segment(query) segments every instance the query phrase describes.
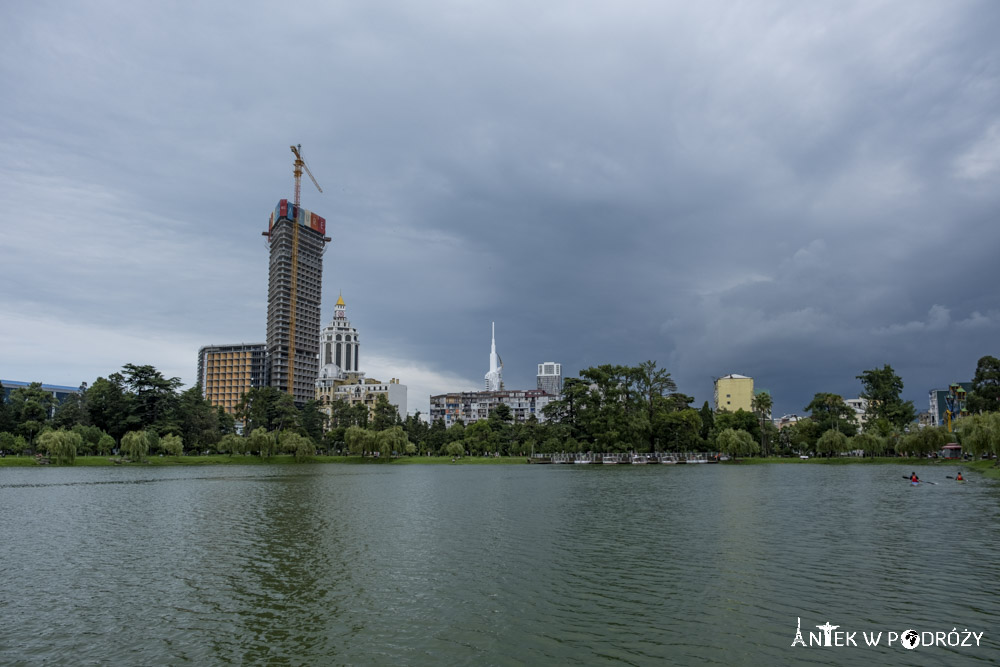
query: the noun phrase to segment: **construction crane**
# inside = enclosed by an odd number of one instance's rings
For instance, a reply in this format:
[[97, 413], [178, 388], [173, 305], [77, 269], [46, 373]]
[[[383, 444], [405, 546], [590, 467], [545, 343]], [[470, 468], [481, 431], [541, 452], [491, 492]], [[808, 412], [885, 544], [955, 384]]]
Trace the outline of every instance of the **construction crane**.
[[301, 155], [301, 144], [295, 146], [290, 146], [291, 151], [295, 156], [294, 167], [293, 171], [294, 175], [294, 204], [298, 207], [300, 204], [301, 177], [303, 169], [312, 181], [319, 192], [324, 192], [309, 169]]

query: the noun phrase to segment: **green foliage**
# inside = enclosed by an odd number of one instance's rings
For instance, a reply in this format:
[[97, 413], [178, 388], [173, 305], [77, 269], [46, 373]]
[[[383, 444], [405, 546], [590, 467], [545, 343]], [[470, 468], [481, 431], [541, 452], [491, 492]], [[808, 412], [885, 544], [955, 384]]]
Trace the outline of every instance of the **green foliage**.
[[216, 446], [217, 452], [231, 456], [244, 453], [247, 447], [245, 439], [235, 434], [227, 434], [220, 439]]
[[483, 454], [489, 452], [495, 451], [497, 440], [492, 430], [488, 421], [481, 420], [472, 424], [465, 429], [465, 448], [474, 456]]
[[707, 442], [711, 438], [714, 431], [714, 412], [710, 406], [708, 401], [705, 401], [702, 407], [698, 412], [702, 422], [700, 433], [701, 439]]
[[866, 422], [871, 422], [877, 419], [883, 419], [898, 430], [903, 430], [908, 424], [914, 420], [916, 411], [911, 401], [903, 401], [900, 397], [903, 386], [902, 380], [894, 371], [890, 365], [886, 364], [882, 369], [875, 369], [867, 370], [857, 377], [861, 381], [863, 388], [860, 396], [868, 401], [866, 416]]
[[912, 455], [923, 456], [938, 451], [950, 441], [950, 435], [944, 427], [928, 427], [917, 429], [903, 437], [899, 447]]
[[259, 427], [252, 431], [247, 441], [247, 445], [249, 453], [257, 453], [263, 458], [267, 458], [272, 456], [276, 453], [277, 443], [275, 436], [267, 431], [264, 427]]
[[78, 394], [70, 394], [57, 406], [52, 420], [52, 424], [55, 428], [62, 429], [72, 429], [76, 426], [85, 424], [87, 417], [83, 402], [83, 397]]
[[984, 356], [979, 359], [972, 384], [972, 390], [969, 395], [966, 408], [972, 413], [979, 412], [995, 412], [1000, 410], [1000, 359], [993, 356]]
[[963, 450], [972, 454], [977, 458], [985, 454], [991, 454], [1000, 456], [1000, 412], [975, 414], [964, 417], [957, 422], [957, 429]]
[[694, 451], [702, 449], [706, 443], [701, 437], [702, 421], [699, 411], [690, 408], [672, 412], [663, 411], [655, 414], [653, 431], [656, 439], [655, 449], [661, 451]]
[[886, 444], [884, 438], [873, 432], [867, 431], [853, 437], [851, 441], [851, 448], [862, 450], [865, 456], [880, 456], [886, 452]]
[[753, 440], [759, 442], [761, 430], [759, 421], [756, 415], [751, 412], [744, 411], [743, 409], [739, 409], [735, 412], [721, 411], [714, 416], [714, 424], [716, 432], [720, 433], [726, 429], [741, 430], [749, 433]]
[[407, 436], [402, 426], [397, 425], [377, 433], [377, 446], [381, 456], [387, 456], [398, 453], [402, 453], [405, 449], [408, 442]]
[[458, 457], [462, 456], [465, 452], [464, 445], [460, 442], [456, 441], [448, 444], [445, 449], [446, 453], [454, 457]]
[[25, 437], [30, 445], [34, 444], [35, 439], [49, 423], [49, 414], [54, 402], [52, 394], [42, 389], [41, 383], [34, 382], [27, 387], [18, 387], [12, 390], [8, 398], [8, 409], [19, 434]]
[[407, 442], [405, 446], [405, 453], [409, 456], [416, 454], [417, 450], [417, 446], [411, 442]]
[[177, 427], [182, 440], [190, 449], [214, 448], [224, 433], [233, 433], [233, 429], [224, 429], [221, 421], [232, 421], [232, 417], [226, 414], [222, 408], [212, 406], [202, 395], [202, 389], [199, 383], [181, 393], [177, 402], [177, 415], [171, 420]]
[[349, 452], [353, 455], [358, 456], [362, 456], [366, 453], [369, 440], [368, 432], [363, 428], [359, 426], [350, 426], [345, 432], [344, 438]]
[[816, 443], [821, 433], [820, 429], [817, 423], [809, 418], [798, 419], [797, 422], [782, 429], [781, 434], [782, 438], [788, 443], [789, 448], [795, 451], [802, 452], [815, 451]]
[[752, 455], [759, 452], [759, 446], [748, 431], [730, 428], [726, 428], [719, 432], [716, 438], [716, 446], [718, 450], [734, 458], [745, 457]]
[[97, 444], [97, 453], [104, 456], [111, 454], [115, 446], [114, 438], [107, 434], [102, 434]]
[[852, 437], [857, 431], [857, 426], [854, 417], [854, 410], [845, 403], [840, 395], [829, 393], [817, 393], [805, 409], [811, 412], [810, 418], [817, 426], [821, 434], [829, 430], [833, 430]]
[[237, 417], [244, 422], [244, 430], [252, 431], [258, 428], [265, 428], [268, 432], [275, 431], [293, 430], [299, 428], [299, 411], [295, 406], [293, 398], [288, 394], [275, 387], [259, 387], [251, 389], [244, 394], [239, 403], [236, 410]]
[[175, 434], [164, 435], [160, 440], [160, 448], [165, 455], [178, 456], [182, 455], [184, 450], [182, 437]]
[[303, 433], [315, 443], [321, 442], [323, 438], [323, 425], [325, 420], [325, 416], [319, 409], [319, 405], [317, 401], [308, 401], [303, 406], [299, 415], [300, 427]]
[[131, 461], [141, 462], [149, 453], [149, 444], [147, 432], [143, 431], [129, 431], [122, 437], [121, 446], [121, 453]]
[[848, 437], [843, 433], [835, 429], [827, 429], [817, 440], [815, 449], [818, 454], [829, 456], [837, 455], [848, 450]]
[[82, 439], [80, 435], [71, 431], [59, 430], [49, 430], [38, 436], [38, 445], [48, 456], [59, 464], [73, 465]]

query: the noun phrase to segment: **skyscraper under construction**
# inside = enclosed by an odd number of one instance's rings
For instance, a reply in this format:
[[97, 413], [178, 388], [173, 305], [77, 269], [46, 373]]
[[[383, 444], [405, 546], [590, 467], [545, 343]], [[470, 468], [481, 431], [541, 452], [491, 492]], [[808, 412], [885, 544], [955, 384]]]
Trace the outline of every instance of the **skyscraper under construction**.
[[322, 257], [330, 238], [325, 236], [325, 219], [299, 206], [300, 179], [304, 163], [294, 145], [292, 150], [296, 157], [295, 170], [295, 203], [282, 198], [271, 215], [268, 232], [270, 255], [266, 341], [268, 384], [289, 393], [298, 405], [315, 398], [315, 384], [318, 377], [322, 278]]
[[268, 232], [270, 255], [266, 345], [270, 385], [288, 392], [299, 405], [315, 398], [315, 383], [318, 376], [321, 307], [322, 259], [326, 243], [324, 218], [282, 199], [272, 214]]

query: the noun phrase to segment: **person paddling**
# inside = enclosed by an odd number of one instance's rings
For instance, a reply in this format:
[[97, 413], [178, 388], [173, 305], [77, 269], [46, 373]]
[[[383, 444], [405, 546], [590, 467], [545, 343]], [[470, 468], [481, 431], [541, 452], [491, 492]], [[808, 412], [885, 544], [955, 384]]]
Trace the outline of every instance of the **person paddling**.
[[962, 472], [958, 472], [956, 479], [956, 481], [964, 481], [964, 479], [961, 473]]
[[911, 483], [919, 483], [920, 481], [915, 472], [912, 472], [910, 478]]

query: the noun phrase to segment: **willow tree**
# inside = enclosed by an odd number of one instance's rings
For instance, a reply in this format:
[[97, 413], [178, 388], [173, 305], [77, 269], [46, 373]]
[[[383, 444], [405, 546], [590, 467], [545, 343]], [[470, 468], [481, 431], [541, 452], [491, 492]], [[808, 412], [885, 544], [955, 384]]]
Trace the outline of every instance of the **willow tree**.
[[145, 431], [131, 431], [122, 436], [121, 447], [121, 451], [124, 456], [133, 461], [142, 461], [147, 455], [149, 451], [149, 445], [148, 436]]

